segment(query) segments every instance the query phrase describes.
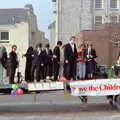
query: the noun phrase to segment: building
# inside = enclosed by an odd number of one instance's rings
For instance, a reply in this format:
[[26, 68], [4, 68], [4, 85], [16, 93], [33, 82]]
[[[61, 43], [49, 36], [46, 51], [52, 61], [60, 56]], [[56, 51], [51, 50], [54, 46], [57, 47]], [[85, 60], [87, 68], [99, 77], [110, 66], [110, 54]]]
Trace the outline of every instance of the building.
[[55, 21], [49, 25], [48, 28], [50, 32], [50, 40], [49, 40], [52, 51], [53, 50], [56, 44], [55, 37], [55, 28], [56, 24]]
[[78, 33], [79, 31], [84, 30], [89, 30], [94, 29], [101, 24], [108, 23], [116, 23], [120, 22], [120, 0], [52, 0], [53, 6], [53, 8], [54, 18], [56, 22], [55, 31], [55, 40], [63, 40], [61, 41], [65, 42], [65, 40], [69, 39], [70, 36]]
[[76, 39], [77, 37], [76, 42], [78, 48], [81, 43], [86, 43], [93, 44], [96, 50], [98, 58], [97, 59], [98, 64], [101, 65], [101, 64], [104, 65], [114, 65], [116, 64], [116, 60], [119, 53], [120, 41], [120, 24], [104, 24], [100, 26], [99, 26], [97, 30], [84, 30], [77, 34], [76, 37]]
[[45, 32], [41, 31], [40, 32], [40, 40], [44, 48], [46, 44], [49, 43], [49, 40], [45, 38]]
[[36, 16], [34, 12], [33, 8], [31, 4], [28, 4], [23, 8], [0, 9], [0, 44], [1, 44], [6, 47], [8, 54], [11, 50], [11, 46], [15, 44], [18, 48], [17, 50], [19, 57], [20, 62], [18, 71], [19, 70], [24, 76], [25, 66], [25, 58], [22, 57], [22, 55], [26, 53], [26, 49], [27, 50], [29, 46], [31, 46], [35, 47], [37, 43], [41, 42], [40, 35], [40, 31], [38, 30]]

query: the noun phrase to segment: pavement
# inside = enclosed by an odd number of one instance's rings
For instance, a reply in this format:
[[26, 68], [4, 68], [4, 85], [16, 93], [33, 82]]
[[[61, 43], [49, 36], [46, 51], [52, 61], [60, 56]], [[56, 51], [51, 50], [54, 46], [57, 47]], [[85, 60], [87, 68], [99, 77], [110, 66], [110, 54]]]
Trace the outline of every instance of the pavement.
[[19, 96], [3, 95], [0, 96], [0, 120], [45, 120], [90, 120], [115, 120], [120, 120], [120, 110], [114, 109], [110, 107], [105, 97], [89, 97], [88, 100], [88, 104], [82, 104], [79, 98], [65, 95], [64, 94], [62, 91], [57, 91], [59, 92], [48, 92], [44, 93], [42, 92], [38, 94], [31, 94]]

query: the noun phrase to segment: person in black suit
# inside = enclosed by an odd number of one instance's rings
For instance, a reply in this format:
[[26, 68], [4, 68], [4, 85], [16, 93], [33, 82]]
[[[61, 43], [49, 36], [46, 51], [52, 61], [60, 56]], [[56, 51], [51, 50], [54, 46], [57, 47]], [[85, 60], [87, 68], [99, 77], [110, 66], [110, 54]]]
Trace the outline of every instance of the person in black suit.
[[0, 61], [2, 65], [6, 70], [7, 68], [7, 52], [5, 47], [0, 47]]
[[45, 79], [44, 76], [44, 56], [45, 58], [44, 51], [42, 49], [42, 44], [41, 43], [36, 46], [36, 50], [34, 52], [32, 64], [31, 73], [31, 80], [34, 81], [34, 74], [36, 70], [36, 81], [39, 82], [42, 78], [44, 80]]
[[44, 52], [45, 52], [45, 67], [44, 65], [45, 69], [45, 78], [49, 80], [50, 79], [52, 78], [52, 73], [53, 69], [52, 71], [53, 59], [53, 54], [51, 48], [50, 50], [50, 45], [48, 44], [46, 44]]
[[25, 74], [25, 81], [29, 82], [33, 82], [31, 80], [31, 71], [33, 58], [34, 52], [33, 47], [29, 47], [27, 50], [26, 54], [22, 55], [25, 57], [26, 57], [26, 61]]
[[97, 59], [96, 50], [94, 49], [92, 44], [91, 44], [89, 45], [88, 46], [86, 50], [86, 60], [87, 58], [86, 67], [86, 71], [87, 77], [88, 79], [92, 79], [93, 77], [94, 72], [95, 74], [95, 70], [97, 63], [95, 60], [96, 57]]
[[10, 84], [14, 84], [14, 78], [16, 71], [17, 66], [18, 68], [18, 57], [16, 53], [17, 47], [18, 46], [14, 45], [12, 46], [12, 50], [9, 54], [8, 59], [8, 67], [7, 65], [8, 69], [9, 73], [8, 71], [9, 76], [8, 74], [9, 77], [9, 80]]
[[64, 76], [69, 80], [76, 80], [76, 70], [77, 56], [77, 51], [75, 43], [75, 38], [76, 40], [75, 36], [72, 36], [69, 41], [69, 43], [65, 45], [64, 50], [64, 58], [65, 62], [64, 67]]
[[60, 65], [60, 47], [62, 46], [62, 42], [60, 41], [58, 41], [57, 44], [58, 45], [54, 48], [53, 53], [53, 71], [54, 81], [58, 80], [59, 71]]

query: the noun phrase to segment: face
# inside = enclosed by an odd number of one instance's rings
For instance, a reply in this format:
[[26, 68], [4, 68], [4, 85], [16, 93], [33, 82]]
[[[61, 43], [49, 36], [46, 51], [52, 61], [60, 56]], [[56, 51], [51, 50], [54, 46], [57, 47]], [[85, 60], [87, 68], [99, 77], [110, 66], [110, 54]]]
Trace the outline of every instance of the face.
[[17, 47], [13, 47], [12, 50], [13, 51], [15, 52], [17, 49]]
[[75, 42], [75, 38], [72, 38], [70, 41], [71, 44], [74, 44]]

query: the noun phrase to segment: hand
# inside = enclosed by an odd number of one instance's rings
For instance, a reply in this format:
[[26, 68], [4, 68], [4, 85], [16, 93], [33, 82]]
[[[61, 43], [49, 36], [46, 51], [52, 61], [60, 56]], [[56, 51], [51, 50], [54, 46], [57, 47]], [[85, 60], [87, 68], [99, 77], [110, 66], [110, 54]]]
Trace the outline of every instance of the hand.
[[53, 58], [57, 58], [57, 56], [55, 55], [53, 55]]
[[41, 64], [41, 66], [44, 66], [44, 64]]
[[66, 61], [64, 62], [68, 64], [68, 60], [64, 60]]
[[92, 57], [94, 56], [90, 55], [91, 58], [94, 58]]
[[91, 56], [87, 55], [87, 59], [88, 58]]

